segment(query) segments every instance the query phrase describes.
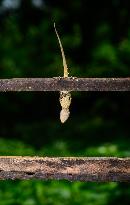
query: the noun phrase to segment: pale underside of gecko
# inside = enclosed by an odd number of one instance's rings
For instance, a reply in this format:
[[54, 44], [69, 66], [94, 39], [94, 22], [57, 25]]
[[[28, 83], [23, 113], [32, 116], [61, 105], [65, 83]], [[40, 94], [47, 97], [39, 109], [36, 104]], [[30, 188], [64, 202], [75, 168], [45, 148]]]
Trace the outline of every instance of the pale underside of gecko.
[[[63, 90], [65, 91], [60, 91], [60, 97], [59, 99], [62, 109], [60, 113], [60, 119], [63, 124], [69, 117], [70, 113], [69, 109], [71, 102], [71, 93], [68, 91], [67, 91]], [[62, 56], [63, 63], [64, 73], [64, 77], [67, 78], [69, 73], [68, 74], [68, 69], [66, 60], [62, 44], [58, 33], [56, 29], [55, 22], [54, 25], [55, 32], [57, 36], [60, 47], [61, 52]]]

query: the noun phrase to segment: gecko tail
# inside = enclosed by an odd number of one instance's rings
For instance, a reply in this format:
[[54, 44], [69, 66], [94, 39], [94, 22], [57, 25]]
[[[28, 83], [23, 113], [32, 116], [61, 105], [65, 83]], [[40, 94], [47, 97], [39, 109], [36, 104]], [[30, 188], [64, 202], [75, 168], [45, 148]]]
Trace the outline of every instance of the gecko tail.
[[66, 60], [64, 50], [59, 36], [58, 31], [57, 32], [55, 21], [54, 23], [54, 27], [56, 35], [57, 36], [60, 47], [61, 52], [62, 56], [63, 63], [64, 71], [64, 77], [68, 77], [68, 69]]

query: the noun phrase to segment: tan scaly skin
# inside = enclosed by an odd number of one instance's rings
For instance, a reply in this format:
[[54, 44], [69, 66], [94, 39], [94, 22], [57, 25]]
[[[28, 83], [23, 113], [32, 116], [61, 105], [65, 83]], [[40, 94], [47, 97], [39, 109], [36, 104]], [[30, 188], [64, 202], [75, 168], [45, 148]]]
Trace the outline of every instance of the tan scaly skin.
[[[68, 119], [70, 114], [69, 107], [71, 103], [71, 93], [67, 91], [60, 91], [60, 102], [62, 109], [60, 113], [60, 119], [63, 124], [67, 119]], [[56, 29], [55, 22], [54, 25], [55, 32], [57, 36], [60, 47], [61, 52], [62, 56], [63, 63], [64, 73], [64, 77], [67, 78], [69, 73], [68, 74], [68, 69], [65, 56], [62, 44], [58, 33]]]

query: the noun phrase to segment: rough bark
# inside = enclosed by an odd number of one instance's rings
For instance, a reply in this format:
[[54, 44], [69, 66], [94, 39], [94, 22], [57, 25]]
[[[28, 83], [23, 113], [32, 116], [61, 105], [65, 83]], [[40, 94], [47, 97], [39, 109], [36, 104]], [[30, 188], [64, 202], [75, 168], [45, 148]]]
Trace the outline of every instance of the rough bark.
[[0, 179], [36, 179], [40, 179], [44, 180], [53, 179], [59, 180], [60, 179], [64, 179], [72, 181], [95, 181], [100, 182], [117, 181], [121, 182], [122, 181], [130, 181], [130, 158], [116, 158], [88, 157], [90, 158], [85, 157], [81, 157], [77, 158], [73, 157], [59, 157], [55, 158], [41, 157], [29, 157], [9, 156], [0, 156]]
[[72, 78], [74, 77], [67, 78], [55, 77], [53, 78], [22, 78], [4, 79], [0, 79], [0, 90], [1, 92], [14, 91], [64, 91], [62, 90], [71, 91], [130, 91], [130, 78]]

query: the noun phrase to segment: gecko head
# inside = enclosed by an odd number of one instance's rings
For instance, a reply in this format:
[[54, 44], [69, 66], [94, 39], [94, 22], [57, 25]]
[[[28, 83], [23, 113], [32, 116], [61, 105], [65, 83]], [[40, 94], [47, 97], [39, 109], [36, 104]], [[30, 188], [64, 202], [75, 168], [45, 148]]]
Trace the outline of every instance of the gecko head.
[[62, 109], [60, 113], [60, 119], [63, 124], [67, 119], [68, 119], [70, 114], [69, 109]]

